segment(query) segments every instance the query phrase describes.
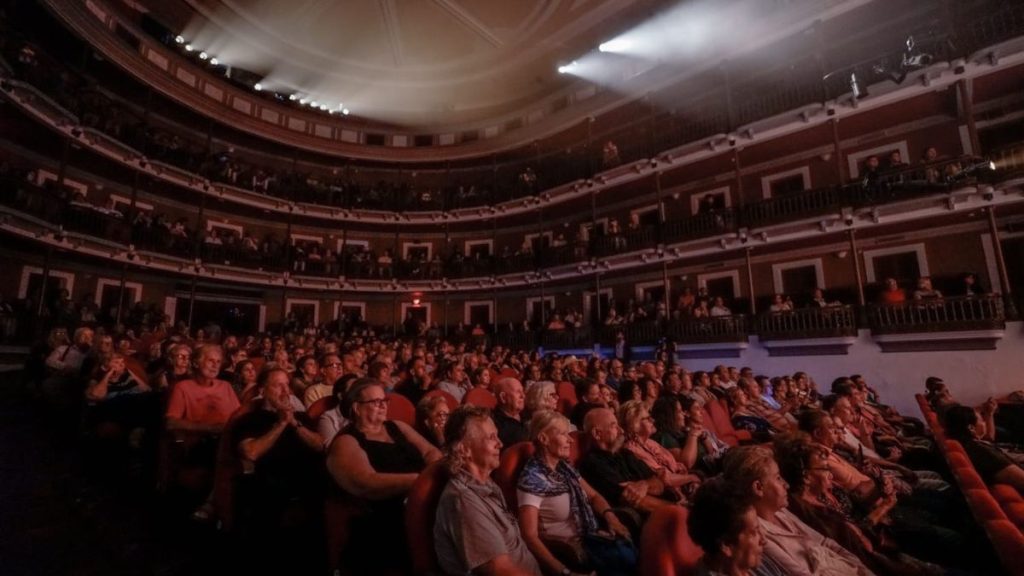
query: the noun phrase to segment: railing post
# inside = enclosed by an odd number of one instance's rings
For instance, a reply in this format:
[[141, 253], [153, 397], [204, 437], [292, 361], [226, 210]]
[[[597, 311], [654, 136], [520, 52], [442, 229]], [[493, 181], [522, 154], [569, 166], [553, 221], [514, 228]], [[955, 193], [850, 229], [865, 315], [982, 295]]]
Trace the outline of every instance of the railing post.
[[748, 290], [750, 298], [750, 315], [756, 315], [757, 313], [756, 300], [753, 280], [751, 256], [752, 248], [748, 247], [745, 251], [745, 256], [746, 270], [748, 285]]
[[989, 229], [997, 265], [1004, 303], [1004, 307], [1007, 319], [1013, 320], [1017, 319], [1018, 315], [1011, 290], [1011, 286], [1007, 270], [995, 215], [995, 206], [988, 206], [988, 217]]

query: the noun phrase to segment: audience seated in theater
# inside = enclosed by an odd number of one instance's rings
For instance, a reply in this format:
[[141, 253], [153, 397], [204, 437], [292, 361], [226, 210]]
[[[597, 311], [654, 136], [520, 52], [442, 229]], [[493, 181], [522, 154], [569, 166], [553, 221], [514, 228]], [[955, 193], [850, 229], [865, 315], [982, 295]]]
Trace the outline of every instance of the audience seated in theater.
[[416, 406], [416, 430], [426, 439], [437, 448], [442, 448], [444, 444], [444, 429], [450, 414], [450, 409], [445, 398], [440, 396], [423, 397]]
[[788, 486], [781, 476], [771, 451], [763, 447], [747, 446], [733, 449], [725, 459], [723, 476], [730, 487], [734, 498], [745, 500], [753, 505], [766, 541], [765, 554], [781, 567], [788, 576], [828, 575], [851, 575], [866, 576], [873, 573], [859, 559], [832, 539], [826, 537], [803, 522], [787, 509], [788, 499]]
[[421, 399], [432, 387], [432, 380], [426, 364], [425, 359], [421, 356], [415, 356], [407, 362], [405, 379], [400, 382], [396, 388], [396, 392], [410, 399], [414, 404], [418, 404]]
[[986, 439], [986, 421], [974, 408], [960, 405], [949, 407], [944, 416], [945, 431], [948, 437], [960, 442], [978, 473], [987, 484], [997, 483], [1010, 484], [1024, 495], [1024, 470], [1005, 452]]
[[710, 317], [721, 317], [730, 316], [733, 314], [730, 308], [726, 306], [723, 298], [717, 295], [713, 300], [713, 304], [710, 310]]
[[697, 491], [687, 522], [688, 531], [691, 538], [704, 552], [696, 573], [700, 576], [785, 576], [786, 572], [768, 556], [764, 554], [767, 542], [762, 531], [756, 510], [747, 499], [734, 498], [729, 487], [720, 477], [703, 484]]
[[529, 439], [528, 423], [523, 421], [522, 416], [525, 405], [525, 396], [522, 383], [518, 379], [511, 377], [501, 377], [496, 381], [495, 386], [497, 404], [492, 414], [493, 421], [498, 430], [499, 438], [505, 448]]
[[317, 430], [324, 442], [323, 447], [325, 451], [329, 449], [334, 439], [351, 422], [347, 416], [345, 398], [349, 390], [358, 378], [355, 374], [346, 374], [336, 380], [332, 389], [332, 395], [335, 401], [335, 406], [329, 410], [324, 411], [320, 416], [316, 424]]
[[572, 442], [568, 420], [556, 412], [549, 410], [535, 413], [530, 423], [530, 436], [536, 451], [522, 469], [517, 485], [518, 511], [522, 534], [527, 546], [547, 573], [554, 574], [595, 573], [599, 575], [630, 574], [635, 569], [637, 554], [628, 530], [617, 517], [608, 502], [584, 480], [568, 461]]
[[677, 460], [670, 451], [651, 438], [656, 429], [654, 421], [645, 405], [641, 402], [635, 400], [623, 404], [619, 410], [619, 418], [625, 439], [623, 448], [629, 451], [639, 460], [648, 466], [669, 490], [677, 491], [681, 494], [692, 494], [700, 480], [698, 476], [690, 473], [688, 466]]
[[441, 380], [437, 383], [436, 388], [448, 393], [461, 403], [465, 394], [472, 386], [467, 377], [465, 367], [461, 361], [453, 360], [447, 364], [442, 366], [439, 370], [439, 376]]
[[196, 370], [193, 378], [179, 381], [171, 390], [165, 415], [167, 430], [219, 434], [231, 414], [241, 405], [230, 384], [216, 378], [220, 371], [223, 355], [220, 345], [206, 344], [196, 350]]
[[772, 432], [781, 432], [792, 428], [792, 422], [780, 410], [773, 408], [763, 396], [763, 391], [757, 379], [751, 376], [744, 376], [739, 379], [738, 387], [744, 392], [747, 400], [746, 409], [751, 413], [769, 422]]
[[903, 304], [906, 300], [906, 293], [903, 288], [900, 287], [895, 279], [890, 277], [885, 279], [884, 284], [884, 288], [879, 295], [879, 299], [882, 304]]
[[949, 505], [948, 494], [923, 487], [915, 489], [895, 476], [884, 473], [880, 468], [857, 457], [852, 461], [845, 458], [836, 449], [839, 434], [831, 417], [821, 410], [805, 410], [799, 417], [799, 429], [808, 434], [822, 449], [827, 456], [826, 462], [836, 485], [848, 493], [854, 504], [864, 509], [871, 509], [879, 499], [895, 496], [897, 500], [890, 524], [892, 535], [904, 550], [919, 558], [944, 564], [961, 562], [964, 557], [965, 538], [951, 527], [960, 521], [956, 518], [957, 510]]
[[635, 514], [626, 521], [634, 535], [642, 521], [642, 515], [660, 507], [670, 505], [679, 499], [678, 492], [667, 488], [662, 480], [643, 462], [630, 451], [623, 449], [624, 440], [622, 430], [613, 412], [606, 408], [597, 408], [588, 413], [584, 422], [584, 433], [590, 446], [579, 462], [579, 469], [585, 479], [614, 506], [621, 506]]
[[774, 313], [787, 312], [792, 312], [794, 307], [792, 300], [787, 296], [777, 292], [773, 297], [772, 303], [769, 308], [769, 311]]
[[142, 434], [149, 434], [155, 431], [155, 425], [159, 418], [159, 398], [147, 384], [126, 368], [125, 357], [119, 352], [111, 352], [96, 368], [85, 391], [86, 398], [91, 404], [86, 413], [87, 423], [98, 424], [110, 422], [119, 425], [134, 447], [139, 447], [143, 438]]
[[233, 371], [232, 388], [238, 397], [241, 403], [244, 404], [253, 399], [259, 394], [257, 383], [258, 375], [255, 365], [251, 360], [241, 360], [235, 367]]
[[718, 397], [711, 389], [711, 374], [704, 371], [695, 371], [692, 376], [693, 387], [689, 395], [701, 401], [705, 405], [709, 402], [713, 402], [718, 401]]
[[651, 437], [665, 448], [681, 463], [691, 470], [707, 475], [718, 472], [720, 460], [729, 446], [717, 438], [714, 433], [703, 425], [704, 413], [699, 402], [691, 397], [666, 396], [658, 399], [651, 413], [657, 430]]
[[289, 386], [290, 374], [280, 369], [269, 369], [260, 375], [261, 401], [258, 408], [240, 416], [233, 426], [232, 442], [246, 461], [254, 463], [255, 471], [247, 485], [249, 531], [257, 535], [259, 545], [271, 547], [287, 543], [297, 558], [309, 559], [317, 550], [317, 528], [322, 506], [322, 488], [325, 484], [322, 455], [322, 437], [312, 429], [313, 422], [303, 412], [294, 412]]
[[815, 288], [812, 293], [812, 297], [810, 307], [815, 308], [827, 308], [838, 307], [842, 305], [841, 301], [835, 300], [828, 300], [825, 298], [824, 291], [820, 288]]
[[526, 389], [525, 398], [525, 407], [523, 413], [523, 419], [528, 422], [534, 413], [547, 410], [558, 410], [559, 398], [554, 382], [540, 381], [532, 384]]
[[456, 409], [450, 416], [445, 428], [445, 452], [448, 466], [452, 476], [441, 495], [433, 529], [435, 548], [442, 573], [448, 576], [463, 576], [469, 574], [522, 575], [541, 575], [542, 571], [523, 539], [515, 516], [506, 505], [501, 489], [490, 476], [499, 465], [502, 446], [496, 427], [485, 408], [467, 405]]
[[394, 529], [402, 524], [404, 516], [404, 498], [424, 466], [441, 458], [441, 452], [406, 423], [387, 419], [388, 399], [380, 382], [367, 378], [356, 381], [345, 397], [344, 408], [351, 421], [337, 436], [328, 449], [327, 468], [336, 483], [346, 492], [369, 503], [370, 513], [353, 520], [350, 550], [359, 550], [355, 569], [361, 573], [389, 569], [404, 569], [408, 559], [404, 553], [407, 549], [403, 531]]
[[304, 392], [302, 398], [304, 404], [307, 408], [320, 399], [332, 395], [334, 383], [342, 376], [342, 364], [340, 358], [335, 354], [325, 354], [322, 358], [320, 373], [315, 382], [307, 387]]
[[731, 423], [736, 430], [747, 430], [759, 441], [768, 441], [776, 431], [770, 422], [752, 409], [746, 393], [739, 386], [729, 390], [727, 397], [731, 415]]
[[896, 502], [895, 495], [880, 499], [868, 512], [862, 513], [854, 506], [845, 492], [833, 485], [833, 477], [827, 465], [827, 453], [802, 432], [792, 436], [780, 437], [775, 443], [775, 452], [781, 475], [789, 487], [788, 509], [807, 525], [835, 541], [855, 555], [876, 573], [895, 576], [906, 574], [944, 574], [943, 570], [937, 566], [925, 563], [899, 551], [887, 533], [886, 521]]
[[[578, 403], [574, 406], [570, 415], [570, 421], [577, 428], [582, 428], [586, 415], [592, 410], [597, 408], [608, 407], [607, 403], [604, 398], [600, 386], [593, 380], [586, 379], [580, 381], [575, 387]], [[624, 383], [627, 389], [631, 389], [635, 388], [635, 384], [631, 381], [626, 381], [629, 383]]]
[[941, 292], [933, 288], [931, 277], [924, 276], [919, 278], [917, 282], [917, 286], [913, 294], [913, 300], [937, 300], [943, 297]]

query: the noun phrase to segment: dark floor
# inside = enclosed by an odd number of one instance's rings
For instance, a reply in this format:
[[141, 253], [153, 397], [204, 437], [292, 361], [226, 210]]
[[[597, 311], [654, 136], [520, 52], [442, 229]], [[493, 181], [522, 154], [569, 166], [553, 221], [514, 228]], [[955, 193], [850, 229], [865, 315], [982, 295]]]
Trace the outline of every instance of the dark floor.
[[166, 499], [155, 495], [150, 481], [143, 479], [142, 467], [128, 465], [124, 459], [117, 468], [98, 468], [93, 453], [72, 427], [60, 432], [54, 429], [53, 415], [33, 401], [22, 385], [19, 374], [0, 374], [0, 572], [8, 576], [33, 575], [196, 575], [220, 571], [227, 556], [225, 538], [210, 527], [198, 526], [190, 522], [182, 511], [171, 512]]

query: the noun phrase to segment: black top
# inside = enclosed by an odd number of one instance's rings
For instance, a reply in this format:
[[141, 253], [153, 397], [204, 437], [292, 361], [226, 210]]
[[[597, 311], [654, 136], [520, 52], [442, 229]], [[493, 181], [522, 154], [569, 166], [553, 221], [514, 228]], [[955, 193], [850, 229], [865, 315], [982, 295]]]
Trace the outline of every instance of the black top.
[[584, 426], [584, 421], [587, 413], [596, 408], [605, 408], [601, 405], [583, 401], [576, 404], [570, 414], [569, 421], [578, 428], [582, 430]]
[[988, 442], [977, 440], [961, 440], [962, 445], [978, 473], [987, 484], [995, 483], [994, 476], [1015, 462], [1008, 455], [999, 448]]
[[[288, 425], [273, 445], [255, 464], [255, 477], [262, 486], [284, 497], [297, 496], [309, 493], [322, 485], [322, 471], [323, 467], [322, 454], [314, 450], [303, 441], [295, 428]], [[259, 409], [240, 416], [233, 426], [233, 444], [237, 447], [243, 440], [260, 437], [268, 433], [278, 422], [278, 414], [272, 410]], [[313, 429], [313, 421], [303, 412], [295, 412], [294, 417], [303, 426]]]
[[505, 414], [499, 407], [492, 411], [492, 418], [496, 426], [499, 438], [502, 442], [503, 448], [507, 448], [512, 445], [521, 442], [529, 440], [529, 436], [527, 427], [521, 420], [517, 420]]
[[581, 460], [578, 467], [581, 474], [593, 488], [614, 504], [621, 502], [621, 497], [624, 490], [620, 483], [648, 479], [655, 475], [653, 471], [630, 451], [621, 448], [616, 454], [594, 447]]
[[420, 473], [426, 465], [421, 453], [404, 435], [395, 423], [391, 421], [384, 421], [384, 428], [392, 442], [377, 441], [369, 439], [353, 425], [346, 427], [340, 434], [353, 436], [366, 453], [369, 461], [375, 471], [382, 473]]

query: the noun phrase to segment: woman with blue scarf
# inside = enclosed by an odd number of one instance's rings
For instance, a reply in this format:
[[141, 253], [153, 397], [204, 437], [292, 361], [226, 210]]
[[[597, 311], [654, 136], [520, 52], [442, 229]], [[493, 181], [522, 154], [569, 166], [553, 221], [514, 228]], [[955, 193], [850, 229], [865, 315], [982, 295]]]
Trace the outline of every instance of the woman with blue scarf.
[[589, 485], [568, 461], [572, 441], [569, 422], [562, 414], [547, 410], [535, 413], [530, 422], [530, 436], [535, 446], [535, 454], [526, 463], [520, 475], [517, 486], [518, 511], [522, 536], [546, 574], [560, 575], [589, 574], [613, 576], [635, 573], [637, 553], [626, 527], [616, 516], [608, 502]]

